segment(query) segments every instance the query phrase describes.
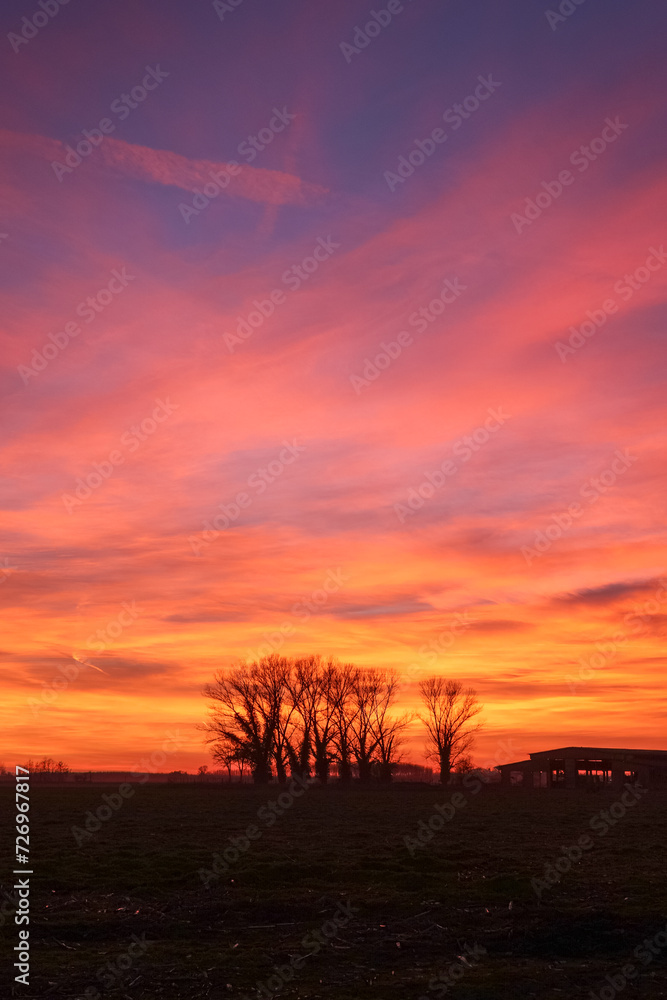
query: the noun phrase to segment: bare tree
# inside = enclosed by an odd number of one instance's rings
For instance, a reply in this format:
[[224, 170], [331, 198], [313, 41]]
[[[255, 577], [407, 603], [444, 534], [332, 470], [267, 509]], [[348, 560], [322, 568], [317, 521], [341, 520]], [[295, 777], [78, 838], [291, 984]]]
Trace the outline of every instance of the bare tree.
[[373, 728], [373, 722], [377, 690], [379, 679], [375, 671], [371, 669], [357, 669], [354, 673], [350, 700], [352, 713], [349, 723], [350, 742], [356, 763], [359, 780], [363, 782], [369, 781], [372, 775], [372, 764], [377, 744], [377, 738]]
[[456, 774], [462, 775], [470, 773], [473, 769], [472, 757], [465, 755], [459, 758], [454, 769]]
[[328, 695], [333, 707], [333, 723], [332, 740], [338, 771], [339, 779], [342, 784], [349, 784], [352, 779], [352, 767], [353, 753], [352, 726], [358, 713], [353, 696], [356, 674], [356, 668], [350, 663], [339, 666], [337, 671], [332, 678], [332, 683]]
[[387, 782], [392, 781], [392, 774], [401, 758], [400, 749], [403, 743], [405, 730], [412, 720], [412, 716], [408, 714], [397, 717], [390, 716], [389, 711], [398, 691], [399, 679], [394, 672], [386, 672], [376, 690], [372, 724], [373, 732], [376, 738], [376, 751], [380, 781]]
[[239, 747], [225, 751], [223, 747], [213, 749], [213, 755], [218, 762], [224, 764], [224, 769], [220, 769], [216, 773], [223, 774], [226, 768], [228, 781], [231, 785], [233, 778], [232, 772], [235, 767], [239, 782], [243, 782], [245, 767], [248, 765], [252, 774], [252, 763], [246, 751], [243, 747]]
[[299, 775], [306, 777], [310, 774], [311, 748], [311, 726], [309, 710], [309, 690], [312, 678], [307, 670], [302, 669], [301, 661], [291, 659], [286, 681], [287, 693], [287, 701], [290, 707], [289, 718], [289, 726], [285, 728], [285, 747], [286, 757], [292, 776]]
[[203, 694], [212, 701], [210, 720], [202, 727], [208, 735], [206, 741], [211, 746], [214, 758], [224, 765], [229, 763], [231, 754], [235, 760], [242, 758], [249, 762], [253, 779], [258, 784], [268, 783], [272, 775], [271, 763], [275, 745], [280, 707], [272, 664], [266, 662], [279, 658], [270, 657], [257, 663], [239, 666], [217, 674], [214, 684], [205, 686]]
[[425, 707], [425, 713], [419, 717], [426, 727], [428, 736], [428, 756], [437, 760], [440, 768], [440, 781], [444, 784], [449, 781], [452, 771], [459, 763], [463, 763], [481, 725], [471, 723], [482, 709], [473, 689], [464, 689], [461, 682], [432, 676], [420, 682], [419, 691]]
[[349, 725], [351, 747], [356, 761], [360, 781], [369, 781], [373, 772], [373, 764], [377, 762], [382, 780], [390, 780], [392, 768], [398, 760], [397, 752], [401, 741], [401, 734], [410, 721], [408, 715], [397, 719], [391, 717], [388, 713], [398, 691], [398, 677], [392, 671], [367, 669], [355, 669], [353, 673], [351, 700], [352, 712]]
[[261, 686], [265, 697], [273, 709], [274, 727], [274, 736], [271, 753], [275, 765], [277, 781], [283, 785], [287, 780], [287, 768], [291, 766], [293, 757], [292, 750], [295, 732], [299, 726], [296, 716], [296, 705], [290, 693], [290, 682], [293, 670], [292, 661], [274, 654], [259, 661], [257, 668]]
[[295, 662], [294, 695], [295, 701], [298, 705], [302, 720], [303, 733], [312, 752], [315, 773], [322, 784], [327, 784], [331, 764], [336, 756], [335, 740], [339, 703], [345, 692], [345, 668], [341, 668], [334, 659], [323, 660], [321, 656], [311, 656]]
[[45, 780], [49, 781], [54, 780], [51, 776], [58, 776], [56, 780], [62, 781], [66, 780], [64, 776], [70, 773], [70, 767], [62, 761], [56, 761], [52, 758], [46, 757], [38, 761], [29, 760], [20, 766], [29, 771], [34, 775], [36, 780]]

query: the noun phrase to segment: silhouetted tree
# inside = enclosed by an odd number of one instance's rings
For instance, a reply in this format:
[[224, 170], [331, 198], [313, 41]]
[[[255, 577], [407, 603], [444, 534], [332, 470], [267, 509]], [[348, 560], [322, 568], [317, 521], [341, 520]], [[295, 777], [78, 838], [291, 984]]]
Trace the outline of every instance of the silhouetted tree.
[[36, 762], [31, 759], [21, 766], [27, 769], [32, 773], [37, 774], [65, 774], [70, 773], [70, 768], [62, 761], [56, 761], [52, 758], [46, 757], [41, 760]]
[[273, 655], [259, 661], [258, 672], [267, 702], [271, 707], [274, 729], [271, 757], [275, 765], [277, 779], [280, 784], [287, 782], [287, 769], [290, 763], [290, 753], [295, 730], [297, 726], [295, 718], [296, 706], [290, 694], [290, 679], [292, 671], [291, 660]]
[[382, 670], [362, 669], [318, 656], [289, 659], [273, 655], [250, 664], [240, 665], [216, 674], [215, 684], [205, 687], [203, 694], [212, 701], [210, 720], [203, 726], [214, 758], [228, 769], [230, 780], [232, 765], [249, 763], [254, 782], [267, 783], [274, 773], [279, 783], [287, 780], [287, 773], [309, 775], [312, 766], [322, 785], [328, 781], [332, 765], [336, 764], [341, 782], [351, 781], [354, 760], [360, 780], [367, 781], [377, 772], [381, 780], [388, 781], [399, 759], [402, 736], [411, 716], [396, 717], [391, 712], [398, 688], [398, 678], [394, 673]]
[[271, 763], [275, 745], [280, 710], [274, 669], [276, 657], [270, 657], [252, 664], [239, 666], [217, 674], [214, 684], [205, 686], [204, 695], [212, 701], [210, 720], [203, 727], [208, 734], [206, 741], [211, 746], [214, 758], [224, 765], [232, 754], [249, 762], [254, 783], [267, 784], [272, 775]]
[[378, 678], [371, 669], [357, 669], [354, 673], [350, 701], [353, 712], [349, 722], [350, 742], [357, 768], [359, 780], [363, 782], [369, 781], [372, 775], [372, 764], [377, 744], [377, 739], [373, 729], [373, 717]]
[[343, 785], [351, 782], [353, 774], [352, 767], [353, 756], [352, 725], [356, 717], [357, 711], [353, 695], [356, 673], [356, 668], [350, 664], [342, 664], [332, 678], [331, 700], [334, 707], [333, 717], [332, 740], [338, 771], [339, 779]]
[[452, 771], [459, 763], [463, 763], [472, 744], [476, 733], [482, 727], [470, 723], [482, 709], [473, 690], [463, 688], [462, 682], [436, 677], [431, 677], [420, 682], [419, 689], [425, 708], [424, 714], [419, 717], [426, 727], [428, 736], [428, 756], [438, 761], [440, 772], [440, 780], [444, 784], [449, 781]]
[[[303, 734], [306, 739], [303, 749], [312, 751], [315, 773], [322, 784], [327, 784], [331, 763], [336, 758], [335, 739], [339, 701], [345, 690], [345, 685], [341, 683], [345, 671], [333, 659], [325, 660], [319, 656], [311, 656], [295, 662], [294, 696], [302, 718]], [[301, 763], [307, 765], [302, 752]]]
[[292, 713], [289, 720], [290, 724], [290, 729], [285, 741], [285, 748], [291, 775], [309, 776], [310, 771], [311, 745], [311, 731], [308, 707], [308, 688], [310, 681], [309, 673], [301, 668], [302, 661], [291, 660], [288, 674], [287, 683], [289, 703], [292, 709]]
[[398, 691], [398, 677], [390, 671], [367, 669], [357, 669], [353, 674], [353, 681], [350, 701], [354, 712], [350, 721], [351, 746], [356, 762], [360, 781], [367, 781], [372, 777], [374, 761], [378, 763], [380, 776], [383, 781], [391, 781], [391, 769], [398, 759], [397, 752], [401, 741], [400, 736], [410, 720], [407, 716], [393, 720], [388, 713]]
[[372, 722], [373, 732], [376, 738], [376, 752], [378, 760], [379, 777], [382, 782], [391, 782], [393, 772], [401, 757], [400, 749], [402, 745], [405, 731], [412, 719], [412, 715], [406, 714], [397, 718], [389, 715], [389, 710], [398, 690], [399, 682], [398, 678], [394, 672], [386, 673], [376, 691]]

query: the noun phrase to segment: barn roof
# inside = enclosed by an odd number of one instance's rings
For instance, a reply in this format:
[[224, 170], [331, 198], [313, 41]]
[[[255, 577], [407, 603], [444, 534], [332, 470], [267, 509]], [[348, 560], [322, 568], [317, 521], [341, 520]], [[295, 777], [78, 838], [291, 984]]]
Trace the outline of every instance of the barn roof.
[[495, 766], [497, 770], [508, 769], [521, 769], [529, 766], [533, 763], [539, 764], [551, 759], [603, 760], [632, 761], [661, 766], [667, 766], [667, 750], [656, 750], [621, 748], [588, 747], [582, 746], [569, 746], [530, 753], [530, 759]]

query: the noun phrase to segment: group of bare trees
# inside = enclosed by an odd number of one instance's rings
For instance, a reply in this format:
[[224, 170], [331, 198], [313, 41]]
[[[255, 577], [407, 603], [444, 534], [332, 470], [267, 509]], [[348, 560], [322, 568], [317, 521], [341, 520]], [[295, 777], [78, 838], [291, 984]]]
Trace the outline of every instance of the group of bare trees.
[[[248, 768], [255, 783], [266, 783], [274, 777], [282, 784], [291, 775], [314, 775], [325, 785], [334, 771], [341, 783], [349, 783], [355, 775], [361, 782], [376, 778], [387, 783], [401, 758], [406, 731], [414, 716], [408, 713], [396, 714], [399, 679], [393, 671], [362, 668], [318, 656], [290, 659], [274, 655], [218, 673], [213, 684], [207, 686], [203, 693], [210, 701], [210, 718], [203, 727], [214, 759], [231, 773]], [[472, 691], [464, 691], [460, 683], [432, 677], [419, 685], [426, 712], [418, 717], [426, 724], [428, 755], [438, 760], [441, 780], [448, 781], [452, 770], [466, 759], [476, 728], [469, 722], [481, 709]]]
[[[31, 759], [18, 766], [28, 771], [37, 779], [51, 775], [56, 775], [60, 777], [70, 773], [70, 768], [62, 761], [56, 761], [51, 758], [46, 757], [39, 761], [34, 761]], [[10, 774], [14, 775], [14, 769], [10, 772], [4, 764], [0, 762], [0, 776], [5, 777]]]
[[28, 769], [31, 774], [65, 774], [70, 773], [70, 768], [62, 761], [56, 761], [51, 758], [46, 757], [41, 760], [36, 762], [31, 759], [21, 765], [24, 769]]

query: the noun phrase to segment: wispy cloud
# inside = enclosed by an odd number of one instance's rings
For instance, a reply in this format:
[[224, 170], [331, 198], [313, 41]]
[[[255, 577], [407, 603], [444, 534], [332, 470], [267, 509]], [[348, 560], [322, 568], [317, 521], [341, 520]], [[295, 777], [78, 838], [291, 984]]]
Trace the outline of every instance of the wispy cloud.
[[[86, 162], [94, 170], [104, 169], [150, 183], [174, 187], [191, 192], [211, 182], [211, 175], [227, 169], [229, 163], [204, 160], [193, 160], [177, 153], [133, 144], [106, 136]], [[327, 193], [327, 188], [307, 182], [292, 174], [277, 170], [241, 165], [241, 169], [232, 177], [224, 191], [226, 195], [269, 205], [306, 205], [321, 202]], [[67, 153], [66, 144], [48, 137], [0, 130], [0, 146], [6, 149], [27, 151], [47, 161], [64, 163]]]

